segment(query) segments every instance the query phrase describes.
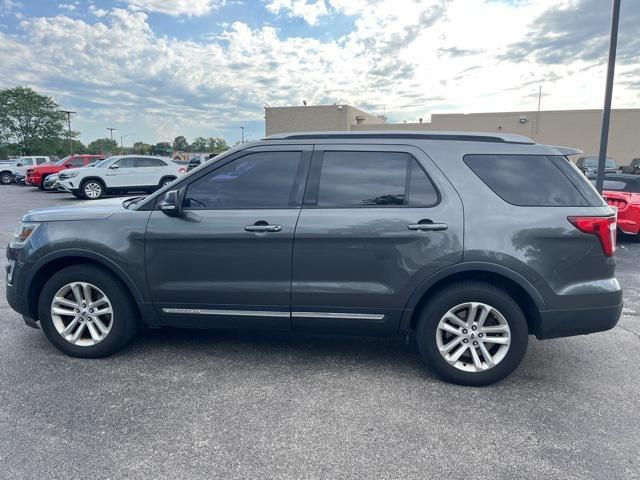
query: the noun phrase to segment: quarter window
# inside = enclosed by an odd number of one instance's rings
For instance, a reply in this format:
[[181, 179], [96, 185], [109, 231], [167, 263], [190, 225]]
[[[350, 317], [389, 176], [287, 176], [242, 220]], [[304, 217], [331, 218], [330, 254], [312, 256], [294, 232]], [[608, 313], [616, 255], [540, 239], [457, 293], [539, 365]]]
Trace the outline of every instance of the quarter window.
[[423, 170], [411, 155], [400, 152], [361, 152], [327, 151], [323, 156], [318, 191], [317, 207], [323, 208], [366, 207], [394, 207], [405, 206], [426, 207], [435, 205], [438, 200], [437, 191]]
[[242, 209], [265, 208], [284, 208], [299, 207], [302, 199], [303, 185], [295, 180], [303, 177], [306, 170], [300, 151], [283, 151], [281, 152], [259, 152], [248, 154], [220, 167], [191, 183], [186, 190], [184, 207], [190, 209]]

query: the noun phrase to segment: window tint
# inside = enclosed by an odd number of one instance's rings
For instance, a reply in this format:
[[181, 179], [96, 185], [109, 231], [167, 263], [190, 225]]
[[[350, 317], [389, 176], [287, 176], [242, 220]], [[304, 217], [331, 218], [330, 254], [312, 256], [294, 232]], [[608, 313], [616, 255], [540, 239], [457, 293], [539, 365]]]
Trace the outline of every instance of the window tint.
[[22, 165], [24, 166], [28, 166], [33, 165], [33, 159], [23, 159], [22, 161]]
[[259, 152], [243, 156], [219, 168], [191, 183], [186, 190], [184, 208], [203, 209], [284, 208], [300, 206], [303, 186], [296, 188], [295, 181], [296, 177], [303, 174], [304, 167], [301, 152], [286, 151], [282, 152]]
[[406, 153], [396, 152], [338, 152], [326, 151], [323, 156], [318, 192], [317, 206], [327, 208], [352, 207], [382, 207], [405, 206], [429, 206], [437, 203], [437, 192], [415, 159]]
[[85, 163], [84, 159], [80, 158], [76, 158], [69, 161], [68, 164], [69, 165], [73, 167], [76, 167], [83, 166]]
[[47, 159], [45, 158], [39, 157], [36, 159], [36, 163], [39, 164], [41, 164], [46, 163]]
[[166, 163], [159, 159], [149, 158], [137, 158], [135, 163], [136, 167], [161, 167], [166, 166]]
[[133, 168], [135, 165], [135, 158], [127, 157], [129, 158], [123, 158], [117, 161], [116, 164], [121, 168]]
[[[463, 160], [475, 173], [488, 186], [505, 201], [514, 205], [523, 206], [588, 206], [587, 202], [576, 186], [553, 161], [550, 157], [538, 155], [466, 155]], [[584, 188], [592, 188], [587, 184]]]

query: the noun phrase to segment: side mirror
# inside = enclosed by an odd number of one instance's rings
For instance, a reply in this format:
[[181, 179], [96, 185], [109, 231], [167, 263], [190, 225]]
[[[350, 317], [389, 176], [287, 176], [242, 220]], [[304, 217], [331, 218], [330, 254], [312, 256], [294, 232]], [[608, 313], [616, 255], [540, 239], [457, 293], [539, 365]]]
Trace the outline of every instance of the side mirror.
[[120, 168], [118, 164], [114, 164], [110, 166], [109, 169], [118, 169]]
[[15, 165], [18, 167], [22, 167], [23, 165], [23, 163], [21, 162], [19, 162]]
[[160, 210], [166, 214], [170, 216], [180, 216], [182, 213], [182, 207], [181, 196], [178, 190], [171, 190], [166, 192], [163, 200], [160, 205]]

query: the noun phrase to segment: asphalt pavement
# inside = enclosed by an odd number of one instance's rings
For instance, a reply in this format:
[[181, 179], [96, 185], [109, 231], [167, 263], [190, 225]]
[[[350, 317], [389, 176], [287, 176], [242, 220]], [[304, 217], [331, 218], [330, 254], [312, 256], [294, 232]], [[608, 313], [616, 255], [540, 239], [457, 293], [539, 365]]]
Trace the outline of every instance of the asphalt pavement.
[[[617, 251], [619, 278], [625, 289], [626, 306], [619, 326], [606, 333], [540, 342], [531, 337], [528, 352], [520, 368], [504, 382], [484, 389], [455, 386], [438, 381], [422, 364], [414, 345], [405, 346], [403, 340], [321, 335], [247, 333], [169, 329], [145, 331], [124, 352], [107, 359], [87, 360], [68, 358], [49, 345], [41, 331], [28, 328], [0, 296], [0, 479], [202, 479], [225, 478], [268, 479], [429, 479], [487, 478], [632, 479], [640, 477], [640, 243], [624, 239]], [[72, 196], [17, 186], [0, 186], [0, 245], [6, 245], [22, 214], [33, 207], [78, 202]]]

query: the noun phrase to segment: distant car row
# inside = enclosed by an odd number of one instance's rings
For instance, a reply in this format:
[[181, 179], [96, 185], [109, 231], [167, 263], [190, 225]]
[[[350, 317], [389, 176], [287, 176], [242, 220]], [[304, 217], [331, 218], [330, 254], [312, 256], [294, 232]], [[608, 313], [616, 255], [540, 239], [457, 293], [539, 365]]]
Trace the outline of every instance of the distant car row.
[[151, 192], [171, 182], [188, 170], [186, 166], [177, 164], [168, 158], [136, 155], [115, 156], [107, 158], [100, 155], [73, 155], [51, 164], [48, 157], [23, 157], [10, 164], [0, 165], [0, 183], [5, 184], [14, 182], [36, 187], [45, 190], [55, 190], [68, 192], [79, 198], [91, 200], [99, 199], [106, 194], [134, 192]]
[[[615, 160], [611, 158], [606, 158], [605, 165], [605, 174], [614, 173], [619, 173], [640, 175], [640, 158], [634, 158], [629, 165], [620, 167]], [[598, 157], [594, 156], [587, 156], [585, 157], [580, 157], [576, 162], [576, 166], [587, 176], [596, 175], [598, 167]]]

